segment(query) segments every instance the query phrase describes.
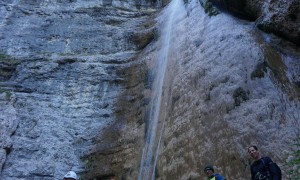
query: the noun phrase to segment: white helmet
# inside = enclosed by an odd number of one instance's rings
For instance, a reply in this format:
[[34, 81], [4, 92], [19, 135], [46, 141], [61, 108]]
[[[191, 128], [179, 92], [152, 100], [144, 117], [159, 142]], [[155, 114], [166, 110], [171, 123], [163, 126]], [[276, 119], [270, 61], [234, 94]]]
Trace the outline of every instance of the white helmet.
[[75, 172], [74, 171], [70, 171], [63, 177], [66, 178], [72, 178], [76, 180], [77, 180], [77, 176]]

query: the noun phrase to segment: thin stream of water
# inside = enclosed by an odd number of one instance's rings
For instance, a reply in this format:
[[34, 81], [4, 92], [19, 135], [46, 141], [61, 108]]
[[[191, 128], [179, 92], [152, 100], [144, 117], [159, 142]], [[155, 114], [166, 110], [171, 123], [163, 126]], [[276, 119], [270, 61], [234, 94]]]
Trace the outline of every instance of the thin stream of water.
[[157, 61], [155, 79], [152, 87], [153, 91], [150, 108], [146, 137], [142, 155], [139, 171], [138, 180], [153, 180], [155, 177], [155, 168], [158, 157], [159, 148], [160, 141], [162, 136], [163, 126], [160, 130], [159, 140], [156, 140], [157, 136], [157, 131], [158, 127], [162, 96], [165, 73], [167, 68], [169, 52], [170, 48], [172, 31], [176, 22], [176, 18], [179, 18], [178, 14], [184, 6], [182, 0], [173, 0], [168, 6], [165, 11], [163, 15], [163, 21], [164, 19], [163, 27], [161, 35], [162, 40], [162, 44]]

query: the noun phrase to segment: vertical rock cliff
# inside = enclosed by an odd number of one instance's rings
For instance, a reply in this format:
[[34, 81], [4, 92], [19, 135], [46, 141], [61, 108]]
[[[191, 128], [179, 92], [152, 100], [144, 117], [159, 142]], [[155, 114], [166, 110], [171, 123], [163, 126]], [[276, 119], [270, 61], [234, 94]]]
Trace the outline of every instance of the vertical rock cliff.
[[[158, 148], [154, 155], [158, 158], [154, 165], [154, 179], [204, 179], [203, 167], [208, 164], [213, 164], [216, 170], [229, 179], [245, 180], [250, 178], [249, 166], [251, 161], [246, 151], [249, 145], [256, 144], [264, 155], [272, 157], [282, 168], [285, 180], [289, 169], [285, 165], [295, 148], [291, 145], [299, 135], [300, 62], [299, 45], [299, 4], [295, 1], [247, 1], [184, 0], [179, 10], [170, 6], [168, 1], [152, 0], [117, 1], [113, 0], [26, 1], [20, 0], [0, 1], [0, 156], [0, 180], [22, 180], [35, 179], [48, 180], [61, 179], [67, 171], [73, 170], [83, 179], [106, 179], [113, 177], [120, 179], [138, 179], [142, 153], [151, 120], [149, 116], [155, 80], [163, 77], [160, 107], [155, 143]], [[164, 38], [168, 33], [167, 67], [162, 77], [155, 74], [155, 67], [161, 59], [161, 49], [165, 48]], [[167, 33], [163, 28], [171, 13], [176, 14]]]
[[286, 164], [286, 157], [293, 151], [292, 144], [299, 134], [299, 118], [300, 114], [299, 107], [299, 47], [275, 36], [260, 31], [252, 21], [240, 20], [221, 12], [213, 17], [205, 14], [198, 1], [192, 1], [186, 5], [187, 16], [176, 24], [173, 32], [166, 83], [164, 91], [167, 115], [164, 121], [165, 126], [157, 167], [157, 179], [200, 179], [204, 178], [203, 168], [208, 164], [215, 164], [216, 170], [229, 179], [250, 179], [249, 165], [251, 160], [247, 153], [247, 147], [255, 143], [260, 148], [263, 155], [271, 156], [282, 168], [286, 180], [288, 171]]
[[139, 53], [155, 36], [155, 24], [152, 17], [157, 8], [162, 7], [162, 2], [158, 1], [17, 1], [1, 1], [0, 47], [1, 83], [0, 87], [1, 97], [1, 141], [0, 166], [1, 172], [0, 179], [61, 179], [68, 170], [75, 170], [83, 179], [100, 178], [118, 173], [117, 176], [127, 173], [133, 164], [138, 164], [140, 137], [144, 134], [137, 127], [144, 122], [141, 95], [141, 90], [146, 82], [143, 62], [137, 60]]

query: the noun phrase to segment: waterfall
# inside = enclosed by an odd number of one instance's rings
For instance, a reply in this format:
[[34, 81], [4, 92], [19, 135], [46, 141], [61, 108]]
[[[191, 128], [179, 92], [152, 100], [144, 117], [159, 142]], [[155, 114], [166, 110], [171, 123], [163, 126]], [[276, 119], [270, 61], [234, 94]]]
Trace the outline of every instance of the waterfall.
[[186, 14], [183, 2], [182, 0], [172, 0], [166, 8], [163, 13], [160, 17], [162, 22], [161, 41], [161, 46], [159, 54], [156, 60], [156, 72], [154, 82], [152, 86], [152, 91], [149, 116], [147, 120], [146, 132], [146, 136], [141, 159], [139, 171], [138, 180], [153, 180], [155, 177], [155, 169], [159, 151], [160, 143], [163, 131], [164, 122], [164, 118], [162, 118], [162, 126], [159, 127], [159, 136], [158, 133], [158, 126], [161, 106], [161, 102], [163, 90], [163, 86], [165, 77], [165, 73], [167, 68], [170, 46], [172, 38], [172, 30], [176, 27], [175, 25], [179, 18]]

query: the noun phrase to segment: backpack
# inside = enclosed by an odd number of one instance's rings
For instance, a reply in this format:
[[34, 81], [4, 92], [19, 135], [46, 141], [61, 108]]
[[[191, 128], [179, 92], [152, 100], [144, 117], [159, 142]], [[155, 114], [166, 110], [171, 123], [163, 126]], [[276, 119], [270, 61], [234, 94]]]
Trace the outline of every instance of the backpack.
[[270, 171], [269, 164], [273, 164], [271, 165], [273, 166], [275, 171], [276, 171], [280, 178], [281, 180], [282, 176], [282, 173], [280, 167], [274, 162], [272, 162], [268, 164], [265, 163], [264, 158], [265, 157], [261, 158], [262, 161], [265, 167], [269, 172], [267, 173], [271, 174]]
[[216, 173], [215, 175], [214, 173], [214, 178], [215, 176], [216, 180], [221, 180], [221, 179], [225, 180], [227, 179], [221, 176], [221, 175]]

